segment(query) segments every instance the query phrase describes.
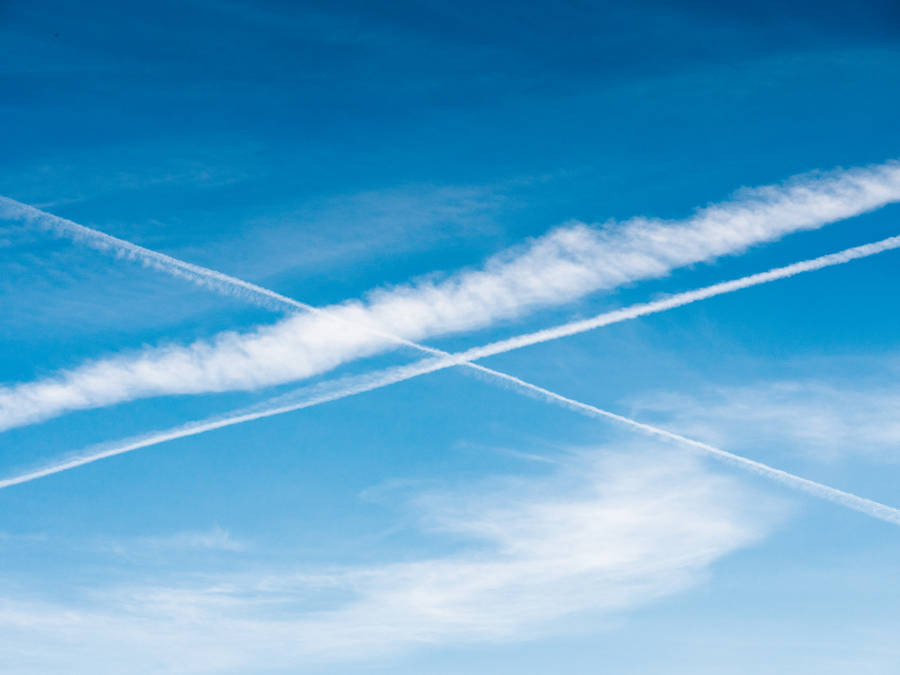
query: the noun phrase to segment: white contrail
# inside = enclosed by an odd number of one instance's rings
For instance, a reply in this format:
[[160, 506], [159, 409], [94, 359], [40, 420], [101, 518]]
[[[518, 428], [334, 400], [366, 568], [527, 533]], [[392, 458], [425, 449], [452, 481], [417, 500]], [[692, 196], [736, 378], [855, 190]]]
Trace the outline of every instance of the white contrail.
[[[679, 294], [664, 300], [606, 313], [587, 320], [575, 322], [453, 354], [442, 353], [442, 357], [359, 376], [344, 378], [287, 394], [271, 401], [264, 408], [193, 424], [153, 434], [112, 446], [98, 447], [63, 461], [0, 481], [0, 489], [23, 483], [127, 452], [225, 427], [310, 407], [376, 389], [456, 365], [466, 366], [513, 386], [517, 390], [595, 417], [616, 421], [648, 434], [682, 444], [710, 455], [715, 458], [821, 498], [895, 524], [900, 524], [900, 510], [786, 472], [690, 438], [568, 398], [510, 375], [473, 363], [469, 359], [485, 357], [649, 314], [664, 311], [703, 299], [806, 272], [844, 263], [900, 247], [900, 236], [887, 239], [731, 281]], [[272, 405], [276, 401], [284, 401], [283, 405]]]
[[174, 258], [120, 239], [0, 196], [0, 206], [19, 213], [22, 219], [43, 221], [46, 226], [65, 230], [75, 238], [83, 236], [93, 242], [169, 272], [176, 273], [192, 281], [210, 286], [214, 284], [232, 289], [246, 291], [247, 297], [267, 299], [286, 307], [308, 311], [333, 321], [354, 327], [428, 354], [448, 359], [445, 367], [462, 364], [523, 347], [576, 334], [604, 326], [671, 309], [715, 296], [871, 256], [900, 247], [900, 235], [752, 275], [677, 294], [670, 297], [603, 313], [591, 318], [573, 322], [469, 349], [455, 355], [388, 333], [368, 324], [355, 322], [333, 313], [232, 276]]
[[900, 236], [893, 236], [880, 241], [846, 249], [842, 251], [736, 279], [681, 293], [662, 299], [607, 312], [594, 317], [569, 323], [469, 349], [454, 356], [455, 361], [472, 361], [532, 345], [580, 333], [608, 325], [664, 311], [716, 296], [790, 277], [806, 272], [813, 271], [842, 264], [900, 248]]
[[[879, 241], [854, 247], [767, 271], [677, 294], [655, 301], [637, 304], [627, 307], [602, 313], [590, 318], [571, 322], [483, 345], [452, 354], [437, 349], [414, 344], [418, 348], [426, 350], [436, 357], [414, 364], [379, 371], [388, 374], [389, 383], [396, 381], [394, 373], [402, 373], [402, 380], [459, 365], [487, 372], [483, 366], [475, 365], [473, 361], [592, 330], [602, 327], [673, 309], [702, 300], [805, 273], [843, 264], [900, 248], [900, 236], [894, 236]], [[311, 391], [307, 386], [277, 397], [278, 400], [291, 400], [298, 393]], [[496, 371], [491, 371], [496, 375], [502, 375]]]
[[615, 421], [647, 434], [677, 443], [700, 451], [717, 459], [817, 497], [900, 526], [900, 509], [871, 500], [804, 478], [739, 455], [734, 454], [706, 443], [593, 406], [561, 395], [502, 372], [478, 366], [485, 373], [508, 382], [522, 391], [527, 391], [547, 400], [592, 417]]
[[778, 185], [742, 191], [729, 201], [700, 208], [684, 219], [665, 221], [640, 217], [598, 227], [572, 222], [488, 258], [482, 265], [437, 278], [423, 278], [405, 285], [374, 289], [363, 299], [317, 309], [251, 283], [147, 249], [11, 200], [0, 198], [0, 218], [11, 218], [227, 293], [291, 310], [288, 316], [245, 332], [226, 331], [183, 345], [147, 346], [138, 350], [89, 361], [34, 381], [0, 387], [0, 430], [42, 421], [71, 411], [99, 407], [152, 396], [246, 390], [312, 378], [351, 360], [368, 357], [401, 345], [438, 355], [421, 344], [431, 338], [484, 328], [501, 319], [513, 319], [541, 307], [558, 306], [597, 291], [662, 276], [676, 268], [739, 253], [748, 247], [857, 215], [900, 200], [900, 162], [889, 162], [872, 167], [803, 176]]
[[[90, 463], [143, 448], [229, 426], [290, 412], [380, 388], [447, 367], [442, 360], [434, 359], [429, 367], [422, 363], [388, 369], [379, 373], [338, 380], [313, 392], [303, 401], [198, 423], [161, 432], [106, 448], [100, 448], [39, 469], [0, 481], [0, 489], [28, 482]], [[647, 434], [683, 445], [735, 466], [820, 498], [900, 526], [900, 510], [775, 468], [754, 460], [737, 455], [711, 445], [566, 397], [513, 376], [476, 364], [464, 364], [512, 386], [516, 390], [592, 417], [615, 421]]]
[[[629, 245], [639, 241], [649, 252], [661, 246], [668, 252], [662, 257], [671, 264], [680, 265], [743, 249], [752, 244], [770, 240], [793, 231], [811, 229], [877, 209], [900, 200], [900, 162], [892, 160], [868, 167], [796, 176], [781, 184], [741, 190], [734, 200], [708, 206], [684, 221], [668, 223], [642, 218], [630, 219], [613, 237], [602, 240], [603, 245], [615, 244], [614, 259], [606, 262], [613, 269], [630, 262], [647, 267], [650, 260], [628, 261], [641, 251], [630, 250]], [[270, 306], [317, 312], [315, 307], [230, 275], [158, 252], [55, 215], [7, 197], [0, 195], [0, 218], [22, 221], [98, 250], [119, 256], [215, 290]], [[544, 237], [555, 252], [569, 257], [565, 241]], [[685, 230], [670, 232], [677, 237], [673, 241], [665, 231], [678, 224]], [[573, 268], [561, 268], [559, 273], [573, 275]], [[577, 239], [573, 242], [579, 246], [594, 243]], [[497, 260], [492, 264], [495, 268], [508, 261]], [[577, 255], [571, 262], [582, 262]]]
[[0, 489], [27, 482], [111, 457], [174, 440], [192, 436], [218, 429], [294, 411], [376, 389], [449, 367], [445, 359], [432, 359], [428, 368], [424, 361], [413, 364], [391, 368], [369, 374], [342, 378], [303, 389], [307, 395], [303, 401], [274, 406], [269, 405], [264, 408], [198, 422], [112, 444], [97, 446], [58, 462], [20, 475], [0, 480]]
[[[294, 299], [266, 288], [224, 273], [178, 259], [60, 217], [0, 195], [0, 216], [35, 224], [67, 236], [75, 242], [89, 244], [92, 248], [103, 251], [112, 251], [117, 256], [136, 261], [146, 266], [211, 289], [265, 306], [307, 311], [337, 322], [349, 323], [344, 319], [317, 307]], [[439, 352], [397, 336], [390, 335], [370, 326], [354, 324], [358, 328], [362, 328], [373, 334], [422, 351], [435, 354]]]
[[[337, 380], [312, 387], [301, 387], [260, 404], [266, 408], [288, 406], [299, 397], [306, 401], [310, 396], [319, 397], [322, 386], [346, 381], [349, 395], [360, 393], [355, 389], [357, 380], [372, 378], [373, 382], [383, 375], [384, 383], [365, 387], [363, 391], [456, 366], [461, 366], [487, 373], [489, 369], [472, 362], [485, 358], [645, 316], [663, 312], [702, 300], [805, 273], [843, 264], [900, 248], [900, 235], [763, 272], [681, 293], [659, 300], [605, 312], [590, 318], [571, 322], [483, 345], [452, 354], [433, 348], [414, 345], [430, 352], [434, 357], [413, 364], [384, 369], [368, 375]], [[507, 377], [498, 371], [489, 370], [496, 377]], [[341, 396], [332, 397], [329, 393], [329, 401]], [[309, 407], [305, 402], [299, 407]], [[261, 410], [258, 405], [253, 411]]]
[[217, 271], [181, 260], [85, 226], [0, 195], [0, 217], [19, 220], [38, 226], [100, 251], [111, 252], [120, 257], [138, 262], [143, 265], [218, 291], [223, 292], [270, 307], [283, 307], [312, 311], [313, 307], [262, 287]]

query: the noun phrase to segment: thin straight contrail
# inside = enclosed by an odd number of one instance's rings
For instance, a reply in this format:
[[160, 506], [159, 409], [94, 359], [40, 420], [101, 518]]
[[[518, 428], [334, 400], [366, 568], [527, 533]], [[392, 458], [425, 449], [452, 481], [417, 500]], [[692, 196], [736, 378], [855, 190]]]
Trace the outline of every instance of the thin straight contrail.
[[0, 480], [0, 489], [24, 483], [111, 457], [174, 440], [192, 436], [218, 429], [294, 411], [377, 389], [431, 372], [449, 367], [437, 359], [431, 359], [432, 366], [429, 370], [423, 367], [423, 362], [387, 369], [374, 373], [338, 379], [305, 389], [309, 394], [303, 401], [283, 404], [206, 420], [135, 438], [118, 443], [95, 446], [82, 453], [41, 468], [9, 478]]
[[900, 236], [894, 236], [872, 243], [846, 249], [842, 251], [759, 273], [693, 290], [680, 293], [655, 301], [633, 305], [628, 307], [603, 313], [591, 318], [567, 323], [554, 327], [495, 342], [460, 352], [452, 356], [454, 363], [467, 362], [580, 333], [601, 327], [672, 309], [716, 296], [790, 277], [803, 273], [835, 266], [900, 248]]
[[[739, 253], [748, 247], [874, 210], [900, 200], [900, 162], [892, 161], [873, 167], [794, 177], [784, 183], [745, 190], [725, 201], [700, 208], [686, 218], [671, 220], [637, 217], [603, 228], [573, 222], [488, 257], [480, 266], [432, 279], [421, 278], [392, 288], [373, 288], [364, 298], [317, 308], [247, 281], [163, 254], [6, 198], [0, 199], [0, 219], [7, 218], [232, 296], [289, 311], [281, 320], [246, 331], [226, 331], [182, 345], [144, 346], [138, 351], [89, 361], [34, 381], [0, 387], [0, 431], [68, 413], [152, 396], [252, 389], [301, 380], [327, 372], [347, 362], [403, 346], [433, 357], [443, 354], [423, 345], [432, 337], [486, 327], [501, 319], [511, 319], [541, 307], [561, 305], [597, 291], [648, 278], [657, 278], [677, 268]], [[287, 362], [281, 357], [289, 352], [298, 355]]]
[[0, 209], [4, 209], [19, 219], [68, 236], [72, 241], [88, 244], [93, 248], [103, 251], [112, 251], [116, 256], [138, 262], [144, 265], [190, 281], [194, 283], [268, 306], [277, 306], [310, 311], [316, 311], [314, 307], [252, 283], [202, 266], [196, 265], [138, 245], [6, 197], [0, 195]]
[[[564, 407], [591, 417], [614, 421], [646, 434], [685, 446], [742, 469], [773, 480], [816, 497], [860, 512], [864, 514], [900, 526], [900, 510], [790, 473], [679, 434], [620, 415], [561, 395], [513, 376], [476, 364], [469, 364], [472, 368], [512, 386], [515, 390]], [[0, 481], [0, 489], [31, 481], [106, 458], [177, 439], [195, 435], [221, 428], [297, 410], [380, 388], [446, 367], [437, 360], [433, 360], [430, 369], [426, 370], [421, 363], [393, 368], [378, 373], [335, 381], [310, 394], [304, 401], [202, 422], [161, 432], [112, 447], [98, 448], [91, 452], [33, 471]]]
[[[870, 256], [900, 247], [900, 236], [891, 238], [742, 278], [675, 295], [666, 299], [605, 313], [591, 319], [570, 323], [453, 354], [425, 348], [441, 357], [364, 375], [339, 379], [273, 399], [265, 408], [201, 422], [153, 434], [112, 446], [101, 447], [46, 467], [0, 481], [0, 489], [27, 482], [109, 457], [172, 440], [309, 407], [372, 390], [456, 365], [463, 365], [513, 386], [516, 390], [594, 417], [612, 420], [648, 434], [684, 445], [736, 466], [821, 498], [895, 524], [900, 524], [900, 510], [786, 472], [690, 438], [568, 398], [510, 375], [470, 361], [646, 315], [664, 311], [714, 296]], [[299, 403], [295, 398], [304, 393], [305, 397]], [[273, 405], [277, 401], [284, 401], [283, 405]]]
[[561, 395], [513, 376], [474, 364], [486, 373], [510, 383], [522, 391], [527, 391], [541, 398], [594, 418], [611, 420], [652, 436], [677, 443], [702, 452], [716, 459], [778, 482], [816, 497], [860, 512], [870, 516], [900, 526], [900, 509], [858, 496], [790, 473], [679, 434], [620, 415]]
[[196, 284], [270, 308], [276, 307], [310, 312], [329, 320], [350, 325], [402, 345], [433, 355], [445, 355], [446, 353], [383, 331], [375, 327], [349, 321], [332, 313], [239, 278], [158, 252], [55, 215], [0, 195], [0, 208], [27, 222], [33, 222], [53, 231], [64, 233], [75, 242], [88, 243], [95, 249], [112, 252], [119, 257], [136, 261], [146, 266], [192, 282]]

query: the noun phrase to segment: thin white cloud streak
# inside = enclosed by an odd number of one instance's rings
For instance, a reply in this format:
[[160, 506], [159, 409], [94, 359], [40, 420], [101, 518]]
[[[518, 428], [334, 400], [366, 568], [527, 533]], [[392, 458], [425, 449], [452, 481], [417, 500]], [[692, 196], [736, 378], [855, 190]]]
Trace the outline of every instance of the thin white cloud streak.
[[168, 557], [182, 553], [200, 551], [225, 552], [237, 553], [246, 551], [248, 547], [246, 543], [233, 537], [230, 532], [218, 526], [202, 531], [180, 531], [164, 536], [146, 536], [127, 539], [103, 539], [95, 545], [98, 549], [111, 552], [127, 558], [139, 558], [143, 556], [164, 555]]
[[88, 363], [50, 378], [0, 388], [0, 430], [43, 420], [69, 411], [107, 405], [148, 396], [215, 392], [262, 387], [315, 376], [350, 360], [382, 352], [400, 344], [427, 351], [419, 342], [425, 338], [486, 327], [499, 320], [515, 318], [535, 309], [573, 301], [592, 292], [663, 275], [677, 267], [741, 252], [750, 246], [863, 213], [900, 199], [900, 162], [891, 162], [873, 167], [797, 178], [782, 185], [742, 191], [733, 201], [704, 208], [686, 220], [670, 222], [640, 218], [596, 229], [579, 222], [561, 227], [525, 245], [494, 256], [480, 269], [463, 271], [440, 280], [425, 279], [410, 285], [374, 290], [366, 299], [318, 309], [242, 280], [158, 253], [1, 197], [0, 216], [27, 223], [225, 293], [268, 305], [312, 312], [287, 316], [275, 324], [244, 333], [227, 332], [189, 345], [158, 347]]
[[[837, 461], [849, 457], [864, 457], [868, 460], [895, 463], [900, 459], [900, 397], [895, 373], [884, 373], [884, 363], [879, 359], [878, 372], [874, 377], [863, 375], [864, 365], [855, 360], [856, 376], [851, 379], [824, 377], [819, 370], [814, 377], [755, 381], [733, 386], [718, 386], [705, 389], [694, 395], [672, 392], [645, 394], [630, 402], [631, 407], [681, 433], [716, 444], [735, 438], [740, 448], [777, 444], [807, 458], [823, 462]], [[860, 386], [859, 377], [865, 380], [865, 386]]]
[[0, 599], [0, 631], [10, 638], [0, 645], [0, 661], [15, 666], [25, 660], [39, 673], [63, 663], [63, 670], [96, 671], [98, 663], [117, 672], [159, 669], [182, 672], [300, 669], [313, 662], [386, 657], [400, 650], [450, 644], [506, 643], [569, 630], [572, 621], [590, 614], [592, 620], [638, 607], [694, 586], [724, 556], [758, 542], [785, 515], [783, 505], [730, 477], [713, 472], [691, 457], [637, 446], [566, 455], [553, 470], [539, 477], [483, 480], [462, 490], [413, 496], [409, 504], [425, 534], [454, 541], [454, 553], [411, 561], [306, 569], [295, 565], [246, 573], [206, 575], [203, 583], [151, 583], [91, 589], [90, 596], [56, 603]]
[[111, 253], [118, 257], [137, 262], [145, 266], [214, 290], [270, 307], [312, 310], [310, 306], [249, 282], [201, 266], [195, 265], [62, 218], [0, 195], [0, 219], [21, 222], [46, 230], [103, 253]]
[[373, 390], [457, 365], [468, 367], [511, 386], [513, 390], [525, 393], [593, 417], [614, 421], [644, 433], [698, 450], [717, 459], [819, 498], [900, 526], [900, 510], [883, 504], [800, 477], [679, 434], [583, 403], [471, 361], [603, 326], [670, 309], [711, 297], [848, 262], [900, 247], [900, 236], [887, 239], [731, 281], [676, 295], [668, 299], [611, 312], [586, 320], [568, 324], [457, 353], [357, 376], [343, 378], [290, 393], [263, 404], [259, 409], [176, 428], [105, 448], [97, 448], [63, 461], [0, 481], [0, 489], [28, 482], [103, 459], [173, 440], [306, 408]]
[[239, 424], [295, 411], [377, 389], [456, 365], [445, 360], [434, 359], [413, 364], [385, 369], [374, 373], [342, 378], [304, 389], [307, 396], [303, 401], [285, 404], [190, 424], [136, 438], [128, 441], [93, 447], [82, 453], [38, 469], [12, 477], [0, 480], [0, 489], [28, 482], [101, 460], [170, 441], [188, 437]]
[[614, 421], [649, 435], [661, 438], [699, 451], [719, 460], [816, 497], [896, 525], [900, 525], [900, 509], [858, 496], [769, 466], [760, 462], [729, 452], [706, 443], [593, 406], [558, 394], [510, 375], [486, 369], [486, 373], [508, 382], [523, 391], [529, 391], [541, 398], [561, 405], [591, 417]]
[[608, 312], [583, 320], [573, 322], [493, 343], [461, 352], [456, 358], [465, 361], [476, 360], [490, 356], [584, 332], [608, 325], [672, 309], [713, 297], [791, 277], [803, 273], [843, 264], [900, 248], [900, 236], [893, 236], [880, 241], [851, 248], [764, 272], [678, 294], [659, 300]]

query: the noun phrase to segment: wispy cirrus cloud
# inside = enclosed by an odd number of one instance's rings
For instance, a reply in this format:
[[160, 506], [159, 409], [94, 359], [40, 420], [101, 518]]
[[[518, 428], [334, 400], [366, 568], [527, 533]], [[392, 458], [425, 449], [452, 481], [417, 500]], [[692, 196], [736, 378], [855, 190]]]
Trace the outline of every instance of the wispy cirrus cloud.
[[217, 526], [204, 530], [193, 530], [179, 531], [165, 535], [136, 537], [128, 539], [109, 539], [99, 542], [98, 547], [125, 556], [156, 555], [195, 551], [226, 552], [236, 553], [245, 551], [249, 548], [247, 543], [234, 537], [227, 529]]
[[833, 461], [849, 455], [865, 456], [871, 459], [892, 462], [900, 461], [900, 387], [882, 382], [855, 381], [850, 382], [824, 378], [757, 381], [740, 385], [711, 387], [695, 394], [660, 392], [643, 396], [631, 402], [634, 410], [679, 431], [716, 443], [729, 439], [742, 447], [761, 444], [785, 448], [819, 461]]
[[[44, 380], [5, 387], [0, 392], [0, 429], [36, 422], [68, 411], [108, 405], [137, 398], [169, 394], [192, 394], [262, 387], [310, 377], [351, 360], [379, 353], [403, 342], [477, 329], [545, 307], [575, 300], [591, 292], [665, 274], [677, 267], [743, 251], [748, 247], [800, 230], [811, 229], [900, 200], [900, 163], [892, 162], [875, 167], [797, 178], [783, 185], [742, 191], [734, 201], [706, 207], [684, 221], [667, 222], [643, 218], [598, 228], [576, 223], [555, 230], [520, 247], [494, 256], [478, 269], [459, 272], [441, 280], [428, 279], [407, 285], [373, 290], [364, 301], [352, 301], [326, 308], [324, 313], [291, 315], [276, 323], [245, 333], [227, 332], [186, 346], [168, 345], [94, 361]], [[25, 222], [226, 293], [293, 310], [307, 306], [242, 280], [162, 255], [0, 197], [0, 217]], [[349, 329], [353, 325], [371, 328]]]
[[[245, 233], [228, 236], [215, 243], [205, 242], [197, 253], [207, 259], [221, 261], [217, 266], [240, 270], [244, 278], [272, 278], [290, 271], [292, 278], [320, 275], [325, 271], [397, 258], [398, 254], [411, 253], [440, 244], [458, 243], [459, 239], [496, 236], [499, 228], [493, 218], [513, 202], [508, 182], [490, 185], [415, 185], [337, 195], [279, 207], [277, 215], [257, 215], [243, 225]], [[182, 257], [193, 258], [193, 248], [182, 249]]]
[[783, 506], [726, 476], [715, 474], [693, 459], [636, 445], [627, 452], [594, 451], [572, 454], [541, 477], [494, 479], [447, 492], [416, 495], [410, 506], [422, 515], [421, 526], [434, 537], [451, 537], [457, 552], [414, 561], [322, 569], [263, 569], [256, 572], [210, 577], [199, 583], [176, 585], [158, 583], [97, 589], [69, 605], [18, 598], [0, 599], [0, 628], [9, 639], [0, 644], [0, 658], [24, 672], [50, 672], [102, 663], [113, 669], [127, 663], [129, 672], [167, 671], [192, 672], [248, 668], [297, 668], [314, 661], [368, 659], [400, 650], [446, 644], [519, 641], [553, 629], [570, 617], [621, 612], [689, 588], [703, 579], [715, 561], [760, 539], [784, 516]]

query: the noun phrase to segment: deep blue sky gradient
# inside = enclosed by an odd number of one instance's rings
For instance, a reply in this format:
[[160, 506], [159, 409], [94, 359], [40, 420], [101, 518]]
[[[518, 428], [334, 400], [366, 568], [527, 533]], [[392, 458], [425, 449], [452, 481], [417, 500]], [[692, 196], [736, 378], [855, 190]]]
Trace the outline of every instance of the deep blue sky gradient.
[[[315, 305], [331, 303], [426, 274], [457, 270], [572, 219], [599, 224], [637, 215], [677, 219], [740, 188], [781, 181], [797, 173], [870, 164], [900, 157], [900, 6], [895, 2], [594, 3], [584, 2], [75, 3], [0, 1], [0, 193], [131, 241], [262, 284]], [[177, 584], [215, 574], [413, 559], [444, 554], [459, 544], [418, 529], [408, 495], [500, 475], [541, 476], [547, 467], [507, 451], [559, 458], [576, 448], [632, 446], [631, 433], [520, 397], [460, 372], [448, 371], [309, 410], [169, 443], [0, 492], [0, 581], [10, 595], [81, 605], [84, 590], [134, 583]], [[888, 673], [898, 662], [897, 529], [739, 475], [789, 513], [768, 538], [719, 562], [700, 586], [621, 615], [575, 619], [522, 644], [438, 645], [365, 664], [365, 673], [434, 673]], [[492, 358], [488, 364], [578, 399], [674, 425], [645, 401], [662, 391], [700, 397], [712, 390], [782, 381], [824, 381], [845, 391], [895, 390], [900, 367], [897, 252], [711, 300], [672, 312]], [[187, 341], [276, 321], [278, 315], [50, 237], [0, 230], [0, 252], [0, 383], [26, 382], [106, 354]], [[900, 233], [899, 205], [725, 258], [480, 331], [435, 341], [442, 348], [457, 349]], [[0, 434], [1, 474], [86, 446], [181, 423], [260, 400], [276, 390], [143, 400], [71, 415]], [[728, 428], [729, 449], [897, 506], [897, 448], [850, 448], [826, 459], [773, 429]], [[246, 551], [125, 552], [138, 539], [218, 527], [251, 544]], [[360, 673], [357, 663], [304, 667], [303, 672]], [[401, 350], [353, 368], [405, 361], [414, 356]]]

